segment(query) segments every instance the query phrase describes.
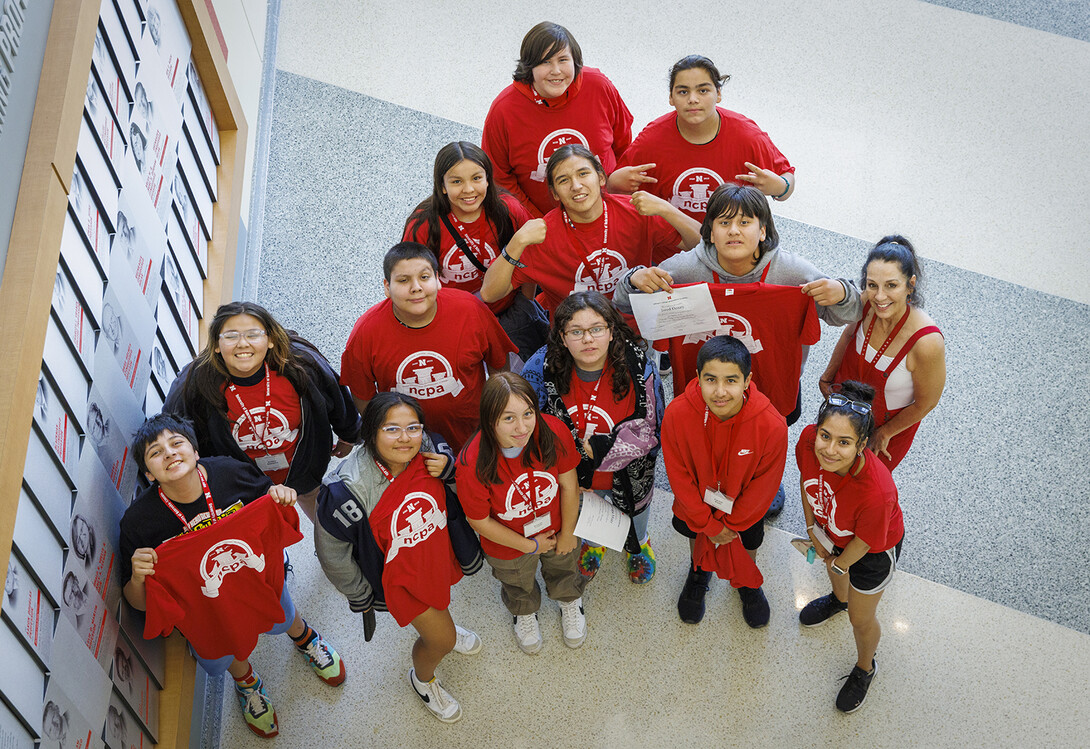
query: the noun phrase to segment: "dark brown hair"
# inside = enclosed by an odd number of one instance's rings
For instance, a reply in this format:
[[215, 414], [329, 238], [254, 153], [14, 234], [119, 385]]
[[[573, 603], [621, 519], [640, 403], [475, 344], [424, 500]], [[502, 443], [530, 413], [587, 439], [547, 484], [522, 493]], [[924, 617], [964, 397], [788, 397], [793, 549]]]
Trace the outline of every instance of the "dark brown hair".
[[721, 217], [730, 219], [740, 213], [745, 216], [756, 219], [765, 230], [766, 236], [758, 245], [756, 261], [760, 261], [763, 256], [778, 246], [779, 238], [766, 196], [758, 189], [748, 185], [742, 186], [732, 183], [723, 183], [713, 192], [708, 201], [706, 215], [701, 228], [701, 236], [705, 243], [712, 244], [711, 233], [715, 221]]
[[484, 385], [480, 398], [480, 445], [475, 469], [478, 480], [484, 484], [496, 484], [501, 483], [498, 473], [498, 462], [501, 451], [494, 429], [512, 395], [524, 400], [535, 413], [535, 427], [521, 456], [523, 465], [530, 466], [535, 461], [547, 469], [557, 464], [556, 438], [551, 429], [544, 424], [538, 403], [538, 396], [528, 382], [519, 375], [508, 372], [500, 372], [490, 377]]
[[492, 164], [485, 152], [477, 145], [464, 141], [456, 141], [443, 146], [436, 155], [433, 171], [433, 193], [416, 207], [406, 222], [405, 235], [414, 238], [422, 225], [427, 225], [427, 237], [424, 243], [435, 255], [437, 262], [441, 262], [440, 254], [441, 217], [452, 211], [449, 196], [444, 193], [444, 178], [447, 172], [463, 160], [472, 161], [484, 170], [487, 183], [487, 188], [482, 204], [482, 214], [492, 227], [499, 245], [496, 250], [505, 247], [515, 232], [507, 206], [500, 197], [502, 189], [494, 182]]
[[264, 359], [269, 368], [287, 379], [298, 394], [303, 397], [311, 386], [311, 378], [306, 369], [306, 361], [291, 349], [293, 340], [317, 351], [313, 345], [287, 330], [263, 307], [253, 302], [235, 301], [220, 306], [209, 325], [207, 343], [188, 370], [183, 390], [187, 413], [194, 415], [204, 413], [203, 404], [209, 404], [226, 419], [228, 413], [224, 387], [231, 377], [222, 356], [215, 350], [219, 343], [219, 336], [229, 318], [238, 315], [249, 315], [259, 320], [272, 344]]
[[579, 311], [588, 309], [600, 315], [613, 333], [607, 354], [607, 363], [613, 367], [612, 391], [616, 401], [625, 397], [632, 385], [632, 379], [627, 366], [626, 351], [629, 344], [635, 345], [641, 340], [631, 329], [610, 301], [598, 291], [580, 291], [572, 294], [563, 300], [554, 313], [548, 337], [544, 371], [546, 378], [553, 382], [562, 397], [569, 392], [575, 362], [564, 341], [565, 330], [573, 317]]
[[533, 68], [546, 61], [566, 47], [570, 47], [576, 76], [580, 74], [583, 64], [581, 48], [570, 32], [566, 28], [555, 23], [544, 21], [531, 28], [523, 38], [520, 49], [520, 56], [513, 74], [513, 80], [532, 85], [533, 81]]

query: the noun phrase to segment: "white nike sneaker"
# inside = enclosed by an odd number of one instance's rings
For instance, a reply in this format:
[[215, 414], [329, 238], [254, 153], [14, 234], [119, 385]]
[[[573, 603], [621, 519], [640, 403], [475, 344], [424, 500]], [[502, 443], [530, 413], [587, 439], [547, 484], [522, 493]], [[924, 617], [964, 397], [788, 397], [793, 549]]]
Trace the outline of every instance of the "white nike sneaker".
[[587, 633], [587, 627], [583, 607], [582, 597], [570, 602], [559, 602], [562, 616], [563, 642], [570, 648], [578, 648], [584, 643]]
[[415, 669], [411, 668], [409, 672], [410, 684], [424, 704], [441, 722], [448, 723], [457, 722], [462, 716], [462, 711], [460, 705], [442, 686], [436, 677], [429, 682], [422, 682], [415, 676]]
[[514, 616], [514, 632], [519, 648], [527, 654], [534, 655], [541, 651], [543, 644], [537, 614]]
[[454, 646], [454, 651], [464, 655], [473, 655], [477, 653], [482, 649], [483, 645], [481, 638], [474, 632], [455, 624], [456, 632], [456, 642]]

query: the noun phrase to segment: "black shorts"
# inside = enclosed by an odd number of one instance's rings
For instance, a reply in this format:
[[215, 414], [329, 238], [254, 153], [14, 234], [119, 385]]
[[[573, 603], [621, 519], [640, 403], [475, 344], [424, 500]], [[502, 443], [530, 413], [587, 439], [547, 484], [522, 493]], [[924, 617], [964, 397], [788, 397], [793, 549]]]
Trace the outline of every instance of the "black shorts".
[[[740, 532], [739, 533], [744, 548], [750, 551], [757, 550], [763, 542], [764, 536], [764, 522], [762, 518], [749, 528]], [[672, 525], [676, 531], [687, 538], [695, 540], [698, 535], [681, 519], [674, 514], [672, 521]]]
[[903, 537], [895, 547], [884, 552], [869, 553], [850, 566], [848, 571], [851, 587], [862, 594], [875, 594], [883, 591], [892, 580], [903, 543]]

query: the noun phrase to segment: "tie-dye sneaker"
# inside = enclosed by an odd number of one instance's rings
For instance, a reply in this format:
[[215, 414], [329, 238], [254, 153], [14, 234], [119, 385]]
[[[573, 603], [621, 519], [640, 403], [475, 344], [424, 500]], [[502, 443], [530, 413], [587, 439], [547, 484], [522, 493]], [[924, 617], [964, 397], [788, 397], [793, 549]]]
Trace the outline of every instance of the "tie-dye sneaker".
[[629, 576], [632, 583], [637, 584], [646, 584], [654, 577], [656, 565], [654, 552], [648, 540], [641, 544], [639, 554], [626, 554], [626, 558]]
[[605, 550], [605, 546], [593, 546], [582, 540], [579, 552], [578, 568], [581, 574], [589, 580], [595, 576], [601, 565]]

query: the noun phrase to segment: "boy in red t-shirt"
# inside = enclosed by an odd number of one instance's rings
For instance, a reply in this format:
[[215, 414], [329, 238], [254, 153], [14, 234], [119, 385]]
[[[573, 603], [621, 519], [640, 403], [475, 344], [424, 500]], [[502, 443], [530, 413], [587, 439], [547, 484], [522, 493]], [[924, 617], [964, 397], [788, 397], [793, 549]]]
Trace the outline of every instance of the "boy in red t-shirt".
[[679, 618], [688, 623], [698, 623], [704, 615], [704, 600], [712, 570], [739, 590], [745, 622], [754, 629], [767, 625], [770, 610], [761, 586], [763, 579], [755, 564], [756, 553], [764, 538], [763, 518], [777, 492], [782, 477], [787, 448], [787, 429], [785, 419], [751, 381], [751, 357], [744, 343], [730, 336], [718, 336], [705, 343], [697, 356], [697, 377], [667, 406], [662, 427], [662, 441], [665, 466], [674, 495], [674, 528], [690, 539], [693, 560], [678, 603]]
[[[148, 609], [146, 577], [171, 574], [170, 570], [156, 568], [158, 561], [157, 547], [169, 539], [205, 528], [267, 494], [280, 505], [292, 506], [296, 501], [296, 491], [283, 485], [275, 485], [254, 465], [226, 457], [199, 458], [192, 424], [170, 414], [159, 414], [145, 421], [134, 437], [133, 454], [139, 468], [153, 484], [133, 501], [120, 522], [120, 573], [127, 602], [139, 611]], [[255, 734], [267, 738], [278, 735], [277, 715], [260, 679], [248, 661], [249, 653], [238, 653], [218, 658], [206, 658], [193, 651], [201, 667], [213, 677], [228, 671], [234, 679], [237, 695], [247, 725]], [[338, 686], [345, 680], [345, 668], [337, 652], [297, 613], [285, 583], [278, 603], [285, 619], [267, 631], [271, 634], [287, 633], [319, 677], [330, 686]], [[239, 617], [245, 620], [248, 612], [240, 608]], [[270, 564], [280, 564], [278, 559], [268, 560]]]
[[424, 245], [407, 241], [398, 243], [387, 252], [383, 264], [385, 299], [360, 316], [349, 336], [342, 358], [341, 382], [349, 388], [361, 412], [377, 392], [395, 390], [418, 399], [430, 428], [443, 436], [457, 453], [477, 428], [479, 397], [485, 381], [485, 365], [492, 370], [506, 369], [508, 354], [517, 350], [494, 315], [481, 300], [462, 290], [441, 288], [435, 255]]

